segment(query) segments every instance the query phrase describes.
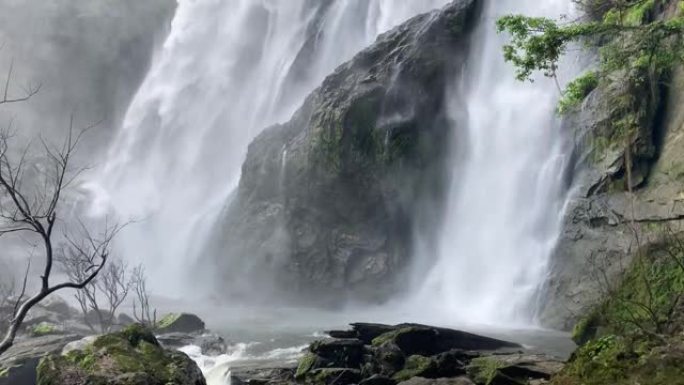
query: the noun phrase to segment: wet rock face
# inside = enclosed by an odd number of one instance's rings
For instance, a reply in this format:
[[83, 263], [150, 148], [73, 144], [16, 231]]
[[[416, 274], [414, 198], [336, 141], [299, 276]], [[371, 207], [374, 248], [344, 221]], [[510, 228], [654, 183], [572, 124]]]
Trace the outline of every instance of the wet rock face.
[[[684, 98], [684, 76], [680, 69], [672, 76], [669, 94], [652, 99], [648, 90], [627, 87], [624, 75], [618, 76], [609, 84], [602, 85], [589, 95], [580, 109], [566, 119], [565, 125], [578, 137], [577, 162], [573, 184], [576, 190], [566, 210], [561, 236], [552, 260], [551, 273], [544, 291], [544, 304], [540, 317], [545, 326], [569, 331], [578, 320], [601, 301], [608, 285], [615, 285], [630, 264], [636, 250], [658, 240], [668, 228], [679, 229], [684, 215], [684, 207], [680, 205], [684, 165], [684, 143], [681, 138], [684, 131], [681, 118]], [[639, 127], [631, 138], [622, 138], [614, 123], [627, 116], [638, 116]], [[628, 193], [625, 149], [630, 148], [633, 197]], [[627, 108], [621, 107], [619, 101], [635, 97], [639, 102]], [[639, 87], [651, 87], [648, 83]]]
[[[336, 70], [307, 100], [291, 121], [265, 130], [249, 147], [237, 195], [225, 212], [225, 219], [215, 235], [215, 246], [207, 255], [217, 255], [221, 281], [232, 288], [232, 293], [269, 296], [286, 292], [292, 298], [308, 301], [324, 298], [332, 303], [349, 298], [377, 301], [384, 300], [395, 288], [394, 281], [407, 264], [415, 229], [439, 217], [439, 205], [421, 202], [439, 202], [448, 185], [447, 155], [451, 132], [449, 122], [444, 110], [445, 88], [464, 63], [468, 34], [477, 17], [477, 0], [457, 0], [443, 10], [416, 17], [380, 37], [376, 43]], [[255, 290], [254, 280], [261, 282]]]

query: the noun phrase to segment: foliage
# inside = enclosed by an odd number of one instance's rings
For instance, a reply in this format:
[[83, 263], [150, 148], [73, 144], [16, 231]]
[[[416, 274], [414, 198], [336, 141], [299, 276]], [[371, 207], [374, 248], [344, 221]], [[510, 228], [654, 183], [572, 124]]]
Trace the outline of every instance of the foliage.
[[151, 328], [155, 328], [157, 323], [157, 310], [150, 305], [150, 294], [147, 288], [147, 280], [143, 266], [139, 264], [132, 272], [131, 285], [135, 295], [133, 302], [133, 314], [136, 321], [137, 322]]
[[599, 48], [600, 58], [599, 68], [590, 76], [586, 75], [571, 83], [563, 93], [564, 97], [558, 112], [566, 112], [582, 98], [602, 80], [616, 71], [626, 71], [638, 82], [656, 80], [669, 71], [672, 65], [682, 60], [684, 49], [681, 36], [684, 31], [684, 18], [678, 17], [662, 20], [655, 20], [649, 16], [659, 0], [628, 0], [616, 1], [604, 0], [610, 7], [601, 20], [579, 21], [563, 24], [548, 18], [530, 17], [519, 15], [511, 15], [503, 17], [497, 21], [498, 32], [508, 32], [511, 41], [503, 47], [505, 59], [516, 67], [516, 77], [520, 80], [532, 81], [533, 72], [542, 72], [545, 76], [556, 78], [560, 60], [573, 43], [583, 43], [588, 46]]
[[596, 311], [592, 311], [589, 315], [583, 318], [573, 327], [572, 336], [572, 340], [578, 345], [582, 345], [594, 338], [597, 332], [597, 328], [598, 324], [602, 319]]
[[572, 335], [576, 342], [584, 344], [575, 352], [568, 364], [552, 383], [558, 385], [640, 384], [644, 385], [677, 383], [684, 373], [681, 363], [684, 358], [684, 335], [680, 334], [684, 315], [681, 300], [684, 294], [684, 242], [682, 235], [660, 225], [656, 230], [660, 240], [638, 251], [634, 261], [616, 287], [605, 287], [607, 300], [576, 325]]
[[679, 384], [684, 375], [684, 366], [680, 365], [684, 358], [682, 349], [684, 341], [679, 337], [673, 338], [667, 345], [663, 345], [642, 336], [627, 336], [608, 335], [594, 340], [579, 348], [562, 371], [552, 379], [551, 385], [630, 385], [634, 384], [647, 385]]
[[594, 328], [601, 326], [607, 332], [622, 335], [637, 333], [643, 333], [653, 336], [673, 333], [682, 315], [678, 313], [684, 293], [684, 248], [679, 235], [671, 235], [660, 243], [639, 251], [631, 267], [625, 274], [616, 290], [609, 290], [609, 296], [603, 304], [577, 325], [578, 330], [590, 326]]
[[599, 79], [596, 71], [589, 71], [574, 80], [568, 84], [558, 105], [558, 112], [561, 114], [565, 114], [580, 104], [598, 85]]

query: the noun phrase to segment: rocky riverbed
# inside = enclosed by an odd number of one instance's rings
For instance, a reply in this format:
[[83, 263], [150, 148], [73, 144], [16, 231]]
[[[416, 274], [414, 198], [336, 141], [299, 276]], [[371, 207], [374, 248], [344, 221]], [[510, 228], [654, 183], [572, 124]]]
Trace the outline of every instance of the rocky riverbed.
[[328, 331], [329, 338], [317, 341], [309, 345], [295, 367], [244, 369], [231, 372], [231, 384], [302, 384], [339, 385], [362, 384], [368, 385], [487, 384], [542, 384], [563, 367], [563, 363], [558, 359], [531, 351], [518, 344], [456, 330], [417, 324], [386, 325], [382, 324], [354, 323], [350, 330]]
[[[394, 385], [501, 384], [542, 384], [564, 366], [561, 359], [514, 342], [506, 341], [507, 337], [493, 338], [453, 329], [416, 324], [402, 324], [352, 323], [351, 328], [312, 333], [289, 325], [285, 316], [280, 324], [272, 319], [269, 324], [243, 321], [241, 330], [222, 331], [226, 339], [208, 330], [205, 322], [196, 315], [185, 313], [172, 313], [160, 319], [154, 331], [144, 328], [125, 315], [116, 318], [123, 321], [109, 334], [96, 335], [83, 324], [82, 315], [63, 301], [55, 299], [37, 309], [33, 317], [29, 318], [17, 343], [0, 360], [0, 385], [77, 385], [99, 381], [109, 384], [195, 384], [219, 385], [232, 384]], [[213, 320], [212, 327], [218, 328], [230, 322]]]

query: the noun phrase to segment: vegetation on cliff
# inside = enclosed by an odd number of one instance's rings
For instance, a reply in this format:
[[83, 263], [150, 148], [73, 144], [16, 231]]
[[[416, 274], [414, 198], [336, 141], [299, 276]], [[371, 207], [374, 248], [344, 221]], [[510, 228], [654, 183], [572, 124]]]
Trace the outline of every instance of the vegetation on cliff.
[[[673, 66], [681, 62], [684, 52], [684, 42], [681, 37], [684, 32], [684, 19], [679, 15], [682, 2], [666, 0], [577, 0], [588, 11], [589, 19], [571, 22], [558, 22], [551, 19], [513, 15], [503, 17], [497, 21], [498, 31], [510, 33], [511, 41], [504, 46], [504, 58], [516, 67], [518, 80], [531, 80], [535, 71], [558, 80], [557, 75], [563, 57], [568, 51], [583, 45], [590, 51], [598, 54], [598, 65], [572, 81], [561, 91], [562, 96], [557, 109], [560, 114], [566, 114], [577, 110], [590, 93], [598, 87], [610, 102], [601, 108], [610, 111], [609, 122], [590, 136], [594, 162], [599, 163], [609, 154], [623, 153], [625, 167], [620, 169], [614, 179], [617, 183], [611, 186], [609, 182], [603, 187], [630, 189], [639, 185], [645, 178], [647, 163], [654, 161], [655, 151], [651, 131], [664, 92], [668, 87]], [[605, 161], [612, 163], [612, 158]]]

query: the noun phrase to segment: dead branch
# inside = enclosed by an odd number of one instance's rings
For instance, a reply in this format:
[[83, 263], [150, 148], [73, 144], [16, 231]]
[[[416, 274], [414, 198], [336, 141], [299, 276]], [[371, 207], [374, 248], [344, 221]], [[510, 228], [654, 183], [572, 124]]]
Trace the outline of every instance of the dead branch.
[[[155, 327], [157, 322], [157, 310], [150, 307], [149, 294], [147, 287], [147, 280], [143, 266], [139, 265], [133, 270], [132, 285], [134, 291], [135, 297], [133, 301], [133, 312], [134, 318], [137, 322], [151, 327]], [[139, 313], [138, 312], [138, 306], [140, 306]]]
[[[58, 283], [50, 282], [55, 260], [55, 248], [53, 242], [54, 231], [58, 223], [58, 208], [66, 189], [73, 180], [72, 176], [78, 174], [79, 170], [72, 169], [70, 163], [73, 154], [85, 130], [74, 134], [72, 118], [69, 133], [60, 147], [55, 148], [42, 141], [46, 164], [44, 171], [39, 174], [43, 183], [34, 184], [43, 188], [26, 188], [25, 169], [30, 166], [27, 161], [28, 147], [24, 148], [17, 160], [11, 157], [10, 150], [14, 134], [10, 129], [0, 130], [0, 236], [11, 233], [30, 234], [38, 240], [42, 250], [44, 264], [40, 278], [40, 288], [31, 296], [20, 295], [7, 331], [0, 344], [0, 356], [12, 346], [20, 327], [31, 308], [56, 291], [67, 289], [81, 290], [93, 282], [103, 269], [109, 258], [111, 242], [122, 227], [117, 225], [107, 226], [101, 234], [93, 235], [86, 226], [82, 225], [80, 235], [65, 237], [82, 264], [85, 274], [77, 278]], [[27, 274], [25, 278], [22, 292], [26, 291]]]

